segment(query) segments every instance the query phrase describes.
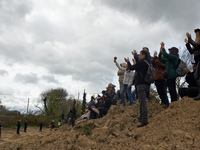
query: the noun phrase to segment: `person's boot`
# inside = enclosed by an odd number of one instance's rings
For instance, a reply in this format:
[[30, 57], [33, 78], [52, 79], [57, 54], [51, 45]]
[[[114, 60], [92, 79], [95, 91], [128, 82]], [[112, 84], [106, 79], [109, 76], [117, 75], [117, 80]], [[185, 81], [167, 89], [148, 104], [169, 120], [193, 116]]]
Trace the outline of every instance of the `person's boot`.
[[197, 97], [194, 97], [194, 100], [200, 100], [200, 92]]
[[149, 124], [148, 122], [142, 122], [141, 124], [137, 126], [138, 128], [143, 127]]

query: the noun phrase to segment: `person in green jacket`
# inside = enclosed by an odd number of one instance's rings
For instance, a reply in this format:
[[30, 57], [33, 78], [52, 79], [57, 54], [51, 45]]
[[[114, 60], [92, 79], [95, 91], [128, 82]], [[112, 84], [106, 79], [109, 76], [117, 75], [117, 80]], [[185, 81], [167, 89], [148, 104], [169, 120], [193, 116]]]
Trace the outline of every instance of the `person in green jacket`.
[[159, 56], [159, 61], [165, 64], [166, 65], [165, 70], [166, 71], [168, 71], [168, 73], [166, 77], [167, 84], [171, 98], [171, 102], [177, 101], [177, 97], [176, 84], [176, 80], [177, 76], [176, 69], [178, 65], [178, 57], [179, 57], [178, 53], [178, 49], [175, 47], [170, 48], [169, 51], [169, 55], [166, 51], [164, 47], [165, 44], [162, 42], [161, 41], [161, 46]]

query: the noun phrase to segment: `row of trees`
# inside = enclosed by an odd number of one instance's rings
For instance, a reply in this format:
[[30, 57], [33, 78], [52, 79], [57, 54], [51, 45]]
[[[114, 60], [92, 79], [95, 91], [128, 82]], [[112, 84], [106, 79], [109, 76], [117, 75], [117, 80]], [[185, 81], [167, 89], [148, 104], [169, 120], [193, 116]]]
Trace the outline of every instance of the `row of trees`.
[[81, 111], [85, 111], [86, 105], [86, 94], [84, 89], [83, 97], [83, 101], [81, 101], [72, 97], [72, 96], [68, 98], [68, 93], [65, 89], [61, 88], [57, 88], [55, 89], [51, 89], [44, 92], [40, 94], [41, 98], [39, 100], [40, 105], [42, 102], [42, 107], [39, 106], [39, 104], [35, 106], [38, 108], [39, 108], [41, 113], [45, 115], [53, 115], [53, 116], [58, 118], [62, 116], [63, 115], [68, 115], [70, 108], [74, 106], [76, 109], [78, 114], [81, 114]]

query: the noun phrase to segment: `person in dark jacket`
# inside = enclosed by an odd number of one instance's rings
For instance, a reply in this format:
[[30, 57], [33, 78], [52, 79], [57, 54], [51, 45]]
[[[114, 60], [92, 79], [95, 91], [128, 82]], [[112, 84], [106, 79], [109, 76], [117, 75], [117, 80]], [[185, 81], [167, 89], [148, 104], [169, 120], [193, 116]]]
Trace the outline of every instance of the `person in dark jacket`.
[[176, 81], [177, 75], [175, 67], [176, 69], [178, 65], [178, 49], [175, 47], [170, 48], [169, 51], [169, 55], [166, 51], [164, 47], [165, 46], [163, 42], [161, 42], [161, 46], [159, 56], [159, 61], [165, 64], [165, 71], [168, 71], [169, 72], [166, 78], [167, 84], [171, 98], [171, 102], [177, 101], [177, 96], [176, 85]]
[[88, 107], [88, 108], [90, 111], [90, 119], [94, 119], [101, 118], [105, 115], [106, 115], [108, 111], [112, 104], [112, 101], [108, 93], [107, 92], [103, 92], [102, 90], [103, 96], [101, 97], [104, 97], [104, 104], [103, 102], [101, 106], [97, 108], [93, 107]]
[[21, 134], [19, 132], [21, 125], [21, 120], [18, 120], [17, 127], [17, 134]]
[[43, 122], [41, 121], [39, 125], [40, 127], [40, 132], [42, 132]]
[[24, 132], [26, 132], [28, 123], [27, 124], [27, 119], [24, 124]]
[[146, 51], [142, 50], [140, 53], [139, 57], [139, 61], [134, 65], [131, 65], [129, 61], [129, 58], [125, 58], [125, 60], [128, 64], [128, 68], [131, 70], [135, 70], [137, 73], [137, 78], [135, 82], [137, 89], [138, 98], [140, 103], [140, 112], [139, 121], [142, 123], [136, 127], [142, 127], [148, 125], [148, 112], [146, 102], [146, 96], [149, 92], [150, 87], [150, 83], [149, 83], [144, 80], [144, 76], [146, 75], [148, 69], [148, 65], [145, 61], [148, 57], [148, 53]]
[[54, 120], [53, 119], [52, 121], [49, 127], [50, 127], [51, 131], [55, 126]]
[[[195, 41], [193, 40], [192, 40], [191, 36], [192, 35], [187, 32], [186, 35], [188, 39], [185, 39], [186, 46], [188, 50], [191, 53], [189, 54], [194, 54], [194, 58], [196, 65], [196, 70], [194, 76], [195, 79], [199, 88], [200, 88], [200, 61], [199, 63], [200, 57], [200, 29], [198, 28], [199, 29], [195, 29], [194, 31], [196, 35]], [[200, 100], [200, 89], [199, 91], [199, 95], [196, 97], [193, 98], [196, 100]], [[192, 48], [191, 46], [192, 44]]]
[[[151, 56], [149, 50], [149, 48], [147, 47], [143, 47], [142, 50], [146, 51], [148, 55], [146, 60], [147, 60], [150, 64], [152, 60], [154, 58], [152, 57]], [[131, 52], [134, 57], [134, 58], [136, 62], [136, 64], [139, 60], [139, 53], [138, 55], [136, 50], [134, 50]], [[132, 94], [136, 95], [136, 99], [138, 99], [137, 88], [136, 84], [135, 86], [135, 92]], [[137, 72], [135, 72], [134, 79], [135, 81], [137, 78]], [[146, 99], [147, 101], [150, 93], [147, 93], [146, 95]]]
[[179, 89], [179, 94], [181, 97], [181, 98], [185, 96], [187, 96], [193, 98], [197, 96], [198, 96], [199, 90], [198, 86], [197, 85], [196, 81], [194, 77], [195, 72], [196, 68], [196, 64], [194, 63], [193, 63], [193, 73], [192, 71], [191, 73], [189, 68], [185, 68], [186, 75], [185, 79], [188, 84], [189, 84], [187, 88], [185, 87]]
[[112, 104], [111, 98], [110, 97], [108, 93], [106, 91], [103, 96], [105, 97], [105, 102], [103, 106], [104, 107], [99, 107], [98, 111], [99, 109], [99, 117], [101, 118], [106, 115], [108, 111]]

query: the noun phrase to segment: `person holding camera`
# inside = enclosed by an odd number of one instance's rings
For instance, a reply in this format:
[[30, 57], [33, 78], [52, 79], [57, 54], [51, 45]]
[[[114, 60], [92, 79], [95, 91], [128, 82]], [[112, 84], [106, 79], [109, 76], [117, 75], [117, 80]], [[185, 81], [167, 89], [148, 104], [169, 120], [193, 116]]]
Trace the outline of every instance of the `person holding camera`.
[[120, 92], [120, 96], [122, 103], [123, 106], [125, 106], [124, 94], [127, 89], [127, 92], [129, 101], [129, 105], [132, 105], [133, 101], [133, 98], [131, 92], [131, 87], [133, 83], [134, 75], [133, 71], [131, 71], [128, 67], [128, 66], [127, 64], [125, 69], [125, 67], [122, 67], [117, 63], [116, 58], [115, 56], [114, 61], [114, 62], [119, 69], [124, 72], [124, 74], [123, 85]]

